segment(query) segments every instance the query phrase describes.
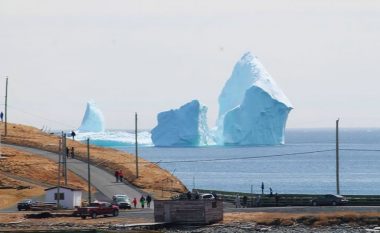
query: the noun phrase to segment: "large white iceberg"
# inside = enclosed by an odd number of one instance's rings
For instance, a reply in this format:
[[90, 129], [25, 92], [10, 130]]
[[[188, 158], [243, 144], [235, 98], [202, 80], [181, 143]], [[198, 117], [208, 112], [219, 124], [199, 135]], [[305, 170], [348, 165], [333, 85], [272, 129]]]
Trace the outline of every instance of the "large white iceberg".
[[217, 138], [218, 144], [247, 145], [271, 145], [284, 143], [284, 133], [288, 114], [292, 108], [291, 103], [266, 70], [257, 57], [248, 52], [237, 62], [230, 78], [226, 83], [219, 97], [219, 112]]
[[102, 132], [105, 130], [104, 121], [104, 117], [102, 113], [98, 107], [96, 106], [94, 102], [91, 101], [87, 103], [86, 109], [81, 125], [78, 129], [81, 132]]
[[207, 107], [200, 104], [198, 100], [194, 100], [176, 109], [159, 113], [157, 117], [158, 123], [156, 127], [151, 131], [152, 135], [152, 141], [155, 146], [198, 146], [207, 145], [209, 140], [209, 133], [207, 123]]

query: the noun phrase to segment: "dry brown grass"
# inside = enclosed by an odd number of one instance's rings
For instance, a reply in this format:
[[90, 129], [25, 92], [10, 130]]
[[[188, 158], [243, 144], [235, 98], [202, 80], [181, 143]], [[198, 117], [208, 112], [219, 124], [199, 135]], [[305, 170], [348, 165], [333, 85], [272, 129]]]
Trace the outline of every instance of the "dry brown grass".
[[380, 224], [380, 213], [370, 212], [366, 213], [356, 212], [338, 212], [324, 213], [306, 214], [274, 213], [257, 212], [253, 213], [224, 213], [224, 223], [239, 222], [255, 222], [259, 224], [266, 225], [280, 225], [287, 226], [292, 225], [298, 223], [306, 225], [319, 226], [324, 226], [341, 224], [345, 223], [352, 224], [364, 225], [371, 224]]
[[[92, 163], [98, 164], [112, 173], [116, 169], [123, 169], [124, 178], [131, 183], [145, 191], [151, 193], [156, 199], [160, 199], [162, 196], [162, 189], [163, 183], [165, 189], [171, 189], [170, 192], [165, 192], [164, 197], [168, 198], [171, 194], [182, 193], [187, 191], [182, 182], [168, 172], [157, 165], [149, 162], [139, 157], [139, 178], [136, 179], [135, 174], [135, 156], [127, 153], [112, 149], [99, 147], [92, 145], [90, 151]], [[2, 142], [18, 145], [22, 145], [54, 152], [58, 152], [59, 138], [56, 136], [45, 133], [33, 127], [16, 124], [8, 124], [8, 135], [5, 137], [0, 137]], [[75, 147], [76, 157], [81, 159], [86, 160], [87, 156], [87, 149], [86, 145], [79, 142], [68, 139], [67, 144], [68, 147]], [[3, 123], [0, 123], [0, 133], [4, 136], [4, 130]]]
[[29, 183], [7, 177], [7, 176], [1, 173], [0, 174], [0, 185], [4, 187], [4, 186], [8, 187], [27, 186], [31, 186], [29, 187], [31, 188], [18, 190], [13, 188], [7, 189], [0, 189], [0, 209], [6, 208], [11, 206], [13, 205], [22, 199], [24, 199], [27, 197], [39, 196], [43, 194], [44, 192], [44, 188], [40, 186], [36, 185], [30, 185]]
[[[53, 186], [57, 185], [57, 169], [58, 171], [57, 163], [46, 158], [40, 156], [4, 146], [2, 146], [1, 149], [2, 156], [6, 158], [0, 160], [0, 172], [6, 175], [12, 175], [18, 177], [29, 179], [36, 182], [40, 183], [42, 185]], [[87, 182], [73, 173], [68, 171], [68, 186], [82, 189], [87, 191], [88, 187]], [[63, 185], [63, 178], [62, 183]]]

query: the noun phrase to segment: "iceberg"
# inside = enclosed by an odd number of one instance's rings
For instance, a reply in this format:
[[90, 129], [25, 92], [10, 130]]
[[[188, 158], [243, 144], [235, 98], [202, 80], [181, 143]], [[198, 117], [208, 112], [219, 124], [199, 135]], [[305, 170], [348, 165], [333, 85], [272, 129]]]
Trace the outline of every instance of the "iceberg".
[[164, 147], [171, 146], [198, 146], [207, 145], [209, 142], [209, 130], [207, 124], [207, 107], [203, 105], [197, 100], [193, 100], [177, 109], [159, 113], [157, 117], [158, 125], [151, 131], [152, 137], [152, 141], [155, 146], [160, 146]]
[[248, 52], [238, 61], [233, 70], [231, 77], [226, 83], [219, 97], [219, 111], [217, 135], [216, 136], [218, 144], [241, 145], [275, 145], [284, 143], [284, 133], [288, 114], [293, 107], [291, 103], [266, 70], [257, 57]]
[[80, 126], [77, 131], [84, 132], [103, 132], [105, 129], [104, 122], [104, 118], [102, 113], [95, 103], [91, 101], [90, 100], [87, 104], [85, 113]]

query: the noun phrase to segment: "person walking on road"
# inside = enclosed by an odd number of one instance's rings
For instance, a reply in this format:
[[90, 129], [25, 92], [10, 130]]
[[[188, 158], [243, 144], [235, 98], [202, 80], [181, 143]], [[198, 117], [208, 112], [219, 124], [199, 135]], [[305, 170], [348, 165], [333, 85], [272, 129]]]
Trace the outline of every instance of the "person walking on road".
[[261, 185], [262, 195], [264, 194], [264, 183], [263, 181]]
[[140, 203], [142, 208], [144, 208], [145, 203], [145, 199], [143, 195], [142, 195], [140, 199]]
[[273, 191], [271, 187], [269, 188], [270, 192], [270, 196], [272, 197], [273, 195]]
[[150, 208], [150, 204], [152, 200], [151, 196], [149, 194], [146, 198], [147, 206], [147, 208]]
[[122, 182], [123, 182], [123, 174], [122, 170], [119, 170], [119, 181]]
[[117, 169], [115, 172], [116, 183], [119, 182], [119, 172]]
[[136, 197], [135, 197], [132, 202], [134, 206], [135, 209], [137, 205], [137, 201]]

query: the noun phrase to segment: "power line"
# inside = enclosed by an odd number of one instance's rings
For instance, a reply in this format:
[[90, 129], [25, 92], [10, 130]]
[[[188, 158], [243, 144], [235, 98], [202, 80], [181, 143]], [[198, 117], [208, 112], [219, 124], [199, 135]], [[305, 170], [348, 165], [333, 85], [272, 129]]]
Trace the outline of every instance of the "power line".
[[304, 152], [287, 153], [283, 154], [264, 155], [262, 156], [252, 156], [244, 157], [226, 158], [211, 159], [195, 160], [183, 160], [167, 161], [163, 161], [159, 163], [179, 163], [198, 162], [205, 162], [222, 161], [239, 160], [252, 159], [263, 158], [278, 157], [296, 155], [311, 154], [325, 152], [335, 151], [335, 149], [330, 149], [326, 150], [320, 150]]
[[16, 110], [25, 114], [31, 115], [31, 116], [45, 120], [52, 122], [57, 123], [60, 125], [61, 125], [72, 128], [77, 128], [71, 125], [66, 124], [62, 122], [46, 118], [36, 114], [25, 111], [14, 107], [15, 106], [9, 106], [9, 105], [7, 106], [15, 110]]
[[346, 151], [353, 151], [368, 152], [380, 152], [380, 149], [352, 149], [346, 148], [348, 149], [341, 149], [339, 150]]

